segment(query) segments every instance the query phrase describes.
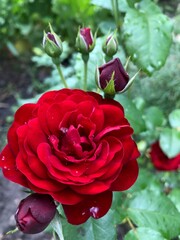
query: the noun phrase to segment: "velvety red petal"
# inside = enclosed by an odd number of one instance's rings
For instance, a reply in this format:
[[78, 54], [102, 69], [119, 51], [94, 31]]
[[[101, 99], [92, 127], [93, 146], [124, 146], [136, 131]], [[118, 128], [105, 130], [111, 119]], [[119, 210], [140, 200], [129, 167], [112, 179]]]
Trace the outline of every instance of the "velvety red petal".
[[49, 109], [49, 104], [47, 103], [43, 103], [43, 104], [39, 106], [38, 111], [38, 120], [42, 130], [47, 136], [51, 135], [51, 133], [48, 127], [47, 120], [47, 116], [46, 118], [47, 112], [48, 107]]
[[[32, 152], [36, 154], [37, 152], [38, 145], [43, 142], [47, 142], [48, 141], [48, 137], [45, 135], [40, 126], [39, 122], [37, 118], [34, 119], [29, 121], [28, 124], [28, 129], [27, 129], [25, 137], [26, 141], [26, 152], [30, 154], [30, 152]], [[23, 141], [22, 145], [24, 143]], [[32, 140], [33, 138], [33, 142]]]
[[104, 114], [102, 110], [103, 109], [97, 108], [91, 113], [90, 120], [95, 124], [96, 130], [96, 134], [99, 133], [102, 128], [103, 128], [104, 124]]
[[37, 104], [28, 103], [26, 104], [25, 104], [18, 109], [15, 114], [14, 121], [19, 123], [20, 125], [27, 124], [28, 121], [33, 118], [37, 116], [36, 115], [35, 109], [37, 108]]
[[88, 100], [82, 102], [77, 105], [77, 106], [79, 113], [80, 113], [84, 116], [86, 117], [90, 117], [90, 116], [96, 107], [94, 103], [88, 99]]
[[103, 217], [108, 211], [110, 209], [112, 201], [112, 192], [108, 191], [107, 191], [100, 194], [92, 196], [93, 197], [88, 197], [84, 200], [79, 203], [80, 204], [72, 205], [63, 205], [63, 208], [66, 216], [69, 223], [72, 224], [76, 225], [84, 223], [89, 217], [92, 217], [96, 219]]
[[52, 101], [55, 97], [56, 96], [58, 91], [49, 91], [45, 93], [39, 98], [39, 99], [37, 103], [40, 104], [41, 104], [47, 101], [47, 103], [50, 99]]
[[123, 167], [118, 178], [112, 183], [111, 188], [112, 191], [123, 191], [129, 189], [135, 182], [138, 176], [138, 170], [139, 172], [138, 165], [138, 164], [136, 160], [132, 161], [130, 161], [125, 165]]
[[71, 186], [71, 187], [74, 191], [78, 193], [82, 194], [86, 193], [85, 194], [93, 195], [101, 193], [109, 189], [109, 186], [105, 184], [107, 183], [105, 182], [101, 182], [96, 180], [96, 181], [90, 184], [88, 184], [80, 186]]
[[37, 106], [36, 104], [32, 104], [28, 103], [30, 104], [25, 104], [18, 109], [15, 114], [14, 121], [11, 126], [8, 132], [8, 137], [7, 135], [9, 145], [14, 154], [17, 154], [19, 150], [18, 143], [17, 133], [17, 129], [21, 126], [27, 124], [29, 120], [34, 118], [36, 116], [36, 112]]
[[122, 138], [122, 142], [124, 151], [123, 163], [125, 164], [129, 161], [137, 159], [140, 155], [140, 152], [139, 152], [136, 144], [132, 139], [131, 137], [127, 137], [123, 139]]
[[3, 150], [0, 155], [0, 166], [2, 169], [4, 176], [8, 179], [25, 187], [28, 187], [28, 184], [26, 179], [21, 172], [17, 169], [16, 164], [16, 160], [9, 147], [9, 145], [6, 145], [6, 146]]
[[65, 113], [73, 111], [75, 108], [76, 110], [76, 104], [71, 101], [65, 101], [65, 102], [57, 104], [53, 104], [48, 108], [46, 116], [47, 120], [48, 127], [52, 135], [53, 134], [58, 135], [59, 133], [59, 126], [65, 114]]
[[127, 125], [116, 125], [118, 126], [107, 127], [105, 128], [98, 134], [97, 135], [94, 140], [95, 140], [95, 142], [99, 141], [100, 139], [104, 137], [108, 134], [109, 134], [118, 138], [119, 136], [119, 138], [123, 138], [124, 136], [132, 134], [132, 128], [131, 128]]
[[58, 192], [51, 192], [50, 194], [54, 199], [60, 203], [65, 204], [71, 205], [76, 204], [82, 201], [84, 197], [80, 194], [79, 194], [68, 188], [67, 188], [63, 190]]
[[102, 109], [104, 113], [104, 117], [105, 121], [104, 123], [104, 127], [110, 126], [123, 125], [129, 125], [128, 121], [124, 118], [124, 114], [121, 108], [120, 108], [116, 106], [112, 105], [108, 104], [110, 105], [104, 104], [106, 105], [101, 105], [101, 109]]
[[17, 134], [17, 130], [19, 127], [20, 126], [19, 123], [15, 122], [14, 121], [9, 129], [7, 136], [9, 147], [10, 145], [11, 150], [15, 156], [16, 155], [17, 155], [19, 150], [18, 139]]
[[20, 153], [17, 157], [16, 160], [18, 170], [28, 179], [29, 183], [30, 182], [39, 188], [41, 188], [48, 191], [58, 191], [64, 188], [64, 185], [61, 184], [55, 181], [49, 177], [48, 179], [42, 179], [34, 173], [33, 169], [31, 169], [28, 165], [28, 158], [30, 158], [30, 156], [27, 156], [27, 159], [23, 159]]

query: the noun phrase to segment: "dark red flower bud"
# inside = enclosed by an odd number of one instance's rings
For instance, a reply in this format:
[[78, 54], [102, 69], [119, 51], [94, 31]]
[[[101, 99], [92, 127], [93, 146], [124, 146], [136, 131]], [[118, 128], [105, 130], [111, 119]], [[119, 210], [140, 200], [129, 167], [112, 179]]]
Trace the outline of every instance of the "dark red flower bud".
[[95, 43], [92, 33], [90, 28], [80, 28], [76, 40], [76, 46], [79, 52], [84, 53], [88, 53], [92, 51], [94, 47]]
[[103, 65], [97, 69], [96, 81], [99, 88], [101, 89], [106, 93], [110, 95], [114, 95], [116, 93], [120, 92], [124, 92], [129, 84], [129, 76], [126, 72], [122, 65], [120, 60], [117, 58], [114, 59]]
[[34, 193], [29, 196], [21, 201], [15, 215], [15, 219], [19, 230], [27, 234], [35, 234], [40, 232], [44, 230], [49, 224], [54, 217], [56, 212], [56, 206], [54, 202], [52, 197], [49, 195], [40, 194]]

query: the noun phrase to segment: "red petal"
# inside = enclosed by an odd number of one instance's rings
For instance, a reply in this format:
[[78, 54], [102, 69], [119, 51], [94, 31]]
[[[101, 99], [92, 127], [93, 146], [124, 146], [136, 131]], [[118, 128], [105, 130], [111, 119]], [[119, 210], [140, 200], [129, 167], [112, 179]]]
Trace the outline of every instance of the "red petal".
[[50, 193], [53, 198], [57, 201], [63, 204], [68, 204], [67, 206], [79, 203], [80, 202], [81, 202], [84, 197], [85, 196], [83, 196], [79, 194], [74, 192], [73, 190], [67, 188], [63, 190], [58, 192]]
[[58, 91], [49, 91], [45, 93], [39, 98], [39, 99], [37, 103], [40, 104], [38, 103], [42, 104], [44, 102], [51, 100], [52, 101], [55, 97], [57, 95]]
[[108, 191], [107, 191], [100, 194], [89, 197], [89, 196], [78, 204], [74, 205], [63, 205], [63, 208], [66, 216], [69, 223], [72, 224], [76, 225], [84, 223], [89, 217], [92, 217], [96, 219], [103, 217], [108, 211], [110, 209], [112, 201], [112, 192]]
[[[129, 127], [129, 125], [128, 121], [124, 118], [124, 113], [122, 108], [115, 106], [117, 105], [103, 104], [105, 105], [101, 105], [101, 109], [103, 110], [104, 114], [105, 123], [105, 127], [108, 126], [124, 125], [128, 125]], [[115, 117], [112, 117], [113, 116]]]
[[136, 160], [132, 161], [130, 161], [125, 165], [124, 165], [121, 172], [120, 173], [119, 177], [112, 183], [111, 188], [112, 191], [122, 191], [126, 190], [132, 186], [136, 180], [138, 176], [138, 164]]
[[6, 145], [6, 146], [3, 150], [0, 155], [0, 168], [1, 166], [3, 170], [2, 170], [5, 177], [10, 180], [23, 186], [28, 187], [28, 184], [26, 179], [17, 168], [16, 165], [16, 160], [9, 147], [9, 145]]
[[76, 110], [76, 104], [71, 101], [65, 101], [65, 102], [57, 104], [56, 103], [50, 106], [48, 110], [46, 115], [48, 127], [52, 135], [53, 134], [58, 135], [59, 133], [59, 126], [66, 112], [72, 112], [75, 108]]
[[26, 104], [25, 104], [18, 109], [15, 114], [15, 122], [17, 122], [21, 125], [25, 124], [31, 119], [35, 117], [35, 109], [37, 106], [37, 104], [28, 103]]
[[129, 161], [134, 160], [138, 158], [140, 154], [137, 148], [137, 146], [135, 142], [133, 141], [131, 137], [126, 138], [122, 139], [122, 141], [124, 152], [123, 163], [125, 164]]

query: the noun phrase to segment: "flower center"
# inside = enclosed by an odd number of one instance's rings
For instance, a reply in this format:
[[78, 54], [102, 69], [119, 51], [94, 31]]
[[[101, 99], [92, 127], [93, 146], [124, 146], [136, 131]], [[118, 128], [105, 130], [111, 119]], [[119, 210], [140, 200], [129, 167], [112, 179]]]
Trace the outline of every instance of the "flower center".
[[52, 136], [50, 137], [50, 141], [53, 146], [55, 149], [63, 152], [67, 154], [65, 155], [76, 157], [74, 158], [80, 159], [90, 153], [93, 149], [92, 143], [89, 138], [85, 134], [82, 127], [75, 128], [75, 127], [71, 125], [69, 128], [64, 128], [63, 126], [60, 130], [60, 134], [58, 138], [56, 136]]

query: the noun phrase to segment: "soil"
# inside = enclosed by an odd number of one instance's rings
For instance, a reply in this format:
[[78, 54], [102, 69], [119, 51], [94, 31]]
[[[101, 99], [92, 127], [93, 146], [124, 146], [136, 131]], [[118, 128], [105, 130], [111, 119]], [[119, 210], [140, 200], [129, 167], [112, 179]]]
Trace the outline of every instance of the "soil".
[[[6, 135], [10, 124], [13, 119], [14, 109], [17, 105], [17, 96], [24, 98], [28, 98], [33, 97], [36, 93], [33, 88], [32, 79], [32, 72], [31, 63], [26, 62], [23, 60], [18, 60], [10, 56], [11, 57], [1, 58], [0, 61], [0, 137], [0, 152], [6, 143]], [[0, 240], [49, 240], [53, 237], [47, 233], [43, 233], [32, 235], [24, 234], [19, 231], [13, 234], [5, 235], [7, 232], [16, 228], [14, 216], [18, 205], [21, 200], [28, 195], [23, 191], [24, 189], [20, 186], [11, 182], [4, 178], [2, 172], [0, 171], [0, 230]]]

